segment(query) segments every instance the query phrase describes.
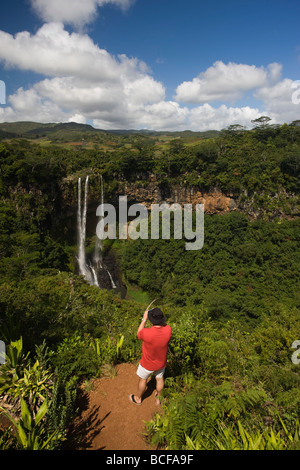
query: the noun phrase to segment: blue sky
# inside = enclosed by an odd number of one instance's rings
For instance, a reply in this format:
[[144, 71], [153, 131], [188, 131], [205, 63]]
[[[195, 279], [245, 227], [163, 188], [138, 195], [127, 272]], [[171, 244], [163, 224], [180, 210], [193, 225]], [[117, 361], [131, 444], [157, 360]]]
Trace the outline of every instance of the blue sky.
[[245, 0], [211, 1], [189, 0], [16, 0], [1, 4], [0, 35], [0, 79], [6, 83], [6, 104], [0, 106], [0, 121], [34, 120], [42, 122], [76, 121], [89, 123], [102, 129], [143, 128], [162, 130], [193, 130], [220, 129], [236, 123], [251, 127], [251, 120], [263, 114], [270, 116], [273, 123], [290, 122], [300, 118], [300, 105], [292, 97], [297, 90], [300, 73], [300, 40], [299, 29], [300, 5], [298, 0]]

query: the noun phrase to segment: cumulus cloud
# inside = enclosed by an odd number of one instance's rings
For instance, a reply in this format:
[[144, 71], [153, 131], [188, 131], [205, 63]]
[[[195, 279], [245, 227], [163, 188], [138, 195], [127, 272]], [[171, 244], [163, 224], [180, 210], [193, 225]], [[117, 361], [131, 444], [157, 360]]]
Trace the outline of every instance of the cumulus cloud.
[[68, 120], [68, 114], [63, 111], [55, 102], [44, 98], [33, 88], [25, 91], [21, 86], [15, 94], [8, 97], [8, 106], [4, 108], [0, 108], [0, 121], [2, 122], [7, 121], [8, 122], [28, 120], [28, 121], [43, 122], [64, 122]]
[[[189, 128], [203, 130], [208, 128], [220, 129], [236, 123], [249, 127], [251, 120], [263, 115], [267, 115], [272, 118], [272, 123], [290, 122], [299, 118], [299, 108], [292, 101], [293, 90], [295, 89], [295, 82], [286, 78], [282, 80], [282, 66], [278, 63], [272, 63], [265, 67], [258, 67], [253, 65], [229, 63], [225, 64], [220, 60], [190, 81], [186, 81], [177, 86], [175, 98], [178, 102], [197, 105], [202, 104], [191, 109], [189, 113]], [[215, 102], [232, 103], [241, 98], [248, 92], [252, 92], [252, 101], [257, 103], [257, 106], [234, 107], [223, 104], [217, 108], [211, 105]]]
[[257, 99], [263, 101], [267, 115], [273, 119], [273, 122], [282, 123], [282, 121], [289, 122], [299, 119], [299, 104], [293, 101], [293, 95], [297, 86], [295, 82], [287, 78], [268, 86], [263, 87], [256, 91], [254, 95]]
[[159, 101], [161, 102], [146, 105], [141, 107], [139, 109], [135, 119], [136, 123], [135, 127], [141, 127], [149, 129], [174, 130], [174, 129], [183, 130], [185, 129], [189, 110], [179, 106], [179, 104], [173, 101]]
[[[83, 121], [83, 116], [88, 119], [105, 124], [105, 128], [117, 127], [132, 124], [139, 127], [143, 126], [143, 115], [147, 106], [163, 102], [165, 98], [165, 89], [162, 83], [154, 79], [145, 63], [135, 58], [130, 58], [123, 54], [115, 57], [99, 47], [85, 34], [67, 32], [62, 23], [51, 23], [43, 25], [33, 36], [26, 32], [19, 33], [14, 36], [0, 31], [0, 60], [4, 61], [7, 66], [11, 66], [45, 75], [47, 78], [34, 84], [30, 90], [19, 89], [15, 94], [9, 97], [10, 108], [6, 108], [6, 115], [11, 121], [13, 114], [11, 109], [15, 109], [15, 117], [20, 117], [22, 109], [28, 120], [29, 110], [39, 108], [39, 117], [42, 121], [49, 120], [57, 110], [56, 121], [63, 117], [68, 121], [72, 115], [78, 120]], [[155, 112], [149, 107], [149, 116]], [[151, 121], [149, 117], [146, 121]]]
[[255, 119], [262, 114], [258, 108], [252, 108], [248, 106], [242, 107], [228, 107], [224, 104], [216, 108], [207, 103], [206, 103], [201, 106], [196, 107], [190, 110], [189, 115], [189, 129], [196, 131], [202, 131], [210, 129], [220, 130], [234, 124], [239, 124], [248, 127], [252, 119]]
[[[162, 102], [145, 105], [133, 106], [128, 102], [125, 110], [114, 117], [113, 128], [118, 129], [142, 129], [167, 130], [182, 130], [186, 129], [186, 119], [188, 114], [188, 110], [179, 106], [178, 103], [170, 101], [160, 101]], [[112, 128], [111, 115], [110, 113], [106, 113], [101, 110], [98, 117], [93, 122], [94, 126], [98, 128], [106, 129]]]
[[128, 69], [132, 68], [136, 69], [140, 65], [133, 61], [118, 60], [111, 55], [105, 50], [99, 48], [91, 39], [88, 35], [76, 33], [70, 33], [66, 31], [61, 23], [50, 23], [44, 25], [33, 35], [26, 31], [18, 33], [14, 36], [10, 34], [0, 31], [0, 58], [5, 62], [7, 66], [16, 67], [22, 70], [29, 70], [41, 74], [52, 76], [63, 76], [70, 75], [91, 80], [106, 81], [113, 81], [117, 80], [123, 68], [128, 74]]
[[82, 26], [92, 21], [96, 17], [97, 8], [105, 5], [106, 4], [111, 4], [126, 9], [132, 4], [134, 0], [59, 0], [31, 0], [31, 5], [40, 18], [46, 22], [60, 22], [77, 26]]
[[225, 64], [221, 61], [217, 61], [210, 67], [206, 71], [201, 73], [191, 81], [186, 81], [182, 83], [177, 87], [176, 91], [175, 100], [187, 103], [194, 103], [192, 104], [220, 101], [230, 102], [235, 101], [242, 97], [245, 92], [252, 90], [265, 85], [268, 80], [275, 81], [281, 73], [281, 65], [276, 63], [271, 64], [266, 68], [252, 65], [231, 63]]
[[[293, 83], [290, 79], [281, 79], [281, 65], [276, 63], [263, 67], [257, 67], [253, 65], [217, 62], [192, 80], [181, 83], [176, 90], [175, 100], [167, 101], [165, 86], [153, 77], [147, 65], [143, 61], [123, 55], [114, 56], [94, 43], [88, 35], [78, 32], [68, 32], [61, 22], [45, 23], [34, 35], [26, 31], [13, 35], [0, 31], [0, 59], [6, 66], [37, 73], [45, 77], [26, 89], [22, 86], [13, 94], [7, 97], [7, 106], [0, 109], [0, 121], [34, 120], [41, 122], [61, 122], [74, 121], [82, 123], [91, 122], [97, 127], [104, 129], [144, 128], [160, 130], [194, 130], [221, 129], [235, 123], [249, 126], [252, 120], [263, 114], [269, 115], [275, 122], [290, 121], [298, 118], [297, 114], [299, 107], [292, 103]], [[261, 105], [261, 109], [255, 106], [234, 107], [231, 102], [250, 92]], [[224, 104], [212, 106], [215, 101], [229, 102], [230, 106]], [[125, 6], [130, 3], [116, 0], [113, 3]], [[103, 4], [105, 0], [89, 2], [94, 5]], [[37, 0], [36, 4], [45, 5], [41, 0]], [[55, 5], [54, 1], [49, 3], [49, 8]], [[74, 0], [74, 9], [78, 4]], [[186, 106], [191, 103], [196, 106]]]
[[126, 88], [126, 94], [130, 95], [135, 94], [135, 99], [139, 100], [144, 99], [143, 92], [148, 100], [157, 100], [157, 93], [160, 100], [164, 94], [164, 87], [149, 75], [147, 64], [134, 58], [129, 58], [123, 54], [114, 57], [105, 50], [98, 47], [88, 35], [65, 31], [63, 23], [44, 24], [34, 35], [24, 32], [13, 35], [0, 31], [0, 60], [3, 60], [8, 67], [16, 67], [22, 70], [26, 70], [53, 77], [73, 77], [82, 83], [105, 84], [108, 88], [123, 81]]

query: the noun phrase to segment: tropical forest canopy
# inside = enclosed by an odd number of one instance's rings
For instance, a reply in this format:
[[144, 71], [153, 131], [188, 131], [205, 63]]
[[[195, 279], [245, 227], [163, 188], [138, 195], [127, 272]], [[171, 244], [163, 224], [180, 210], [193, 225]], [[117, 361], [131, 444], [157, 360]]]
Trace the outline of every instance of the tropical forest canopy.
[[[142, 349], [135, 335], [142, 311], [152, 299], [158, 297], [173, 330], [170, 352], [165, 414], [148, 423], [148, 436], [155, 442], [173, 449], [220, 448], [242, 448], [255, 442], [265, 448], [287, 448], [299, 446], [300, 395], [299, 390], [299, 365], [291, 361], [293, 341], [299, 339], [299, 306], [300, 230], [299, 211], [300, 131], [299, 120], [289, 125], [271, 126], [261, 119], [252, 130], [232, 126], [220, 132], [197, 133], [123, 132], [107, 132], [76, 124], [7, 123], [0, 126], [0, 338], [7, 344], [10, 357], [0, 371], [0, 396], [7, 395], [15, 407], [17, 418], [27, 413], [34, 419], [40, 406], [46, 410], [37, 426], [40, 447], [59, 448], [66, 439], [68, 426], [74, 417], [76, 396], [79, 384], [102, 373], [104, 364], [138, 360]], [[113, 201], [128, 184], [145, 188], [153, 180], [162, 193], [169, 193], [173, 186], [193, 188], [204, 193], [217, 190], [235, 199], [236, 209], [225, 214], [205, 214], [204, 245], [201, 250], [185, 251], [184, 240], [105, 240], [104, 252], [113, 253], [127, 296], [87, 284], [76, 272], [77, 239], [76, 234], [77, 180], [90, 174], [91, 198], [97, 199], [99, 175], [104, 179], [106, 202]], [[5, 448], [30, 448], [30, 439], [17, 439], [15, 435], [0, 431], [0, 444]], [[35, 400], [35, 387], [28, 393], [23, 376], [30, 374], [31, 384], [38, 383], [38, 373], [43, 375], [46, 384]], [[88, 250], [95, 242], [95, 233], [90, 229], [87, 239]], [[17, 377], [12, 375], [12, 368], [17, 371]]]

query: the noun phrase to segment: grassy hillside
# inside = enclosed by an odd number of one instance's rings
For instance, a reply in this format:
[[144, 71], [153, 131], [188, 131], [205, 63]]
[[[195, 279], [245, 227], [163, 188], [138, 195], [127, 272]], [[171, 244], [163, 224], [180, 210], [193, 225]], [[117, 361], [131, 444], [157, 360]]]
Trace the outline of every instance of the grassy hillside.
[[96, 143], [102, 140], [105, 141], [122, 142], [123, 138], [134, 137], [140, 137], [146, 139], [150, 137], [158, 141], [162, 139], [168, 141], [175, 138], [181, 138], [187, 141], [195, 141], [205, 138], [215, 137], [219, 134], [218, 131], [197, 132], [188, 131], [178, 132], [164, 132], [144, 130], [113, 130], [107, 131], [93, 128], [91, 125], [81, 124], [73, 122], [65, 123], [38, 123], [25, 121], [23, 122], [14, 122], [0, 123], [0, 138], [6, 139], [20, 137], [28, 139], [48, 142], [55, 142], [66, 143], [82, 141]]

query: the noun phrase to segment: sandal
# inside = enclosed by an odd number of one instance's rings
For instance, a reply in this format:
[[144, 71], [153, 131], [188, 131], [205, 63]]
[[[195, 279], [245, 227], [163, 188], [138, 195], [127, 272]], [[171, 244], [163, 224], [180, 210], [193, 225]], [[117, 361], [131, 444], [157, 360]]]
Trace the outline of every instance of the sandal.
[[129, 400], [136, 405], [140, 406], [141, 404], [142, 403], [137, 403], [134, 398], [134, 395], [132, 394], [130, 395], [129, 396]]

